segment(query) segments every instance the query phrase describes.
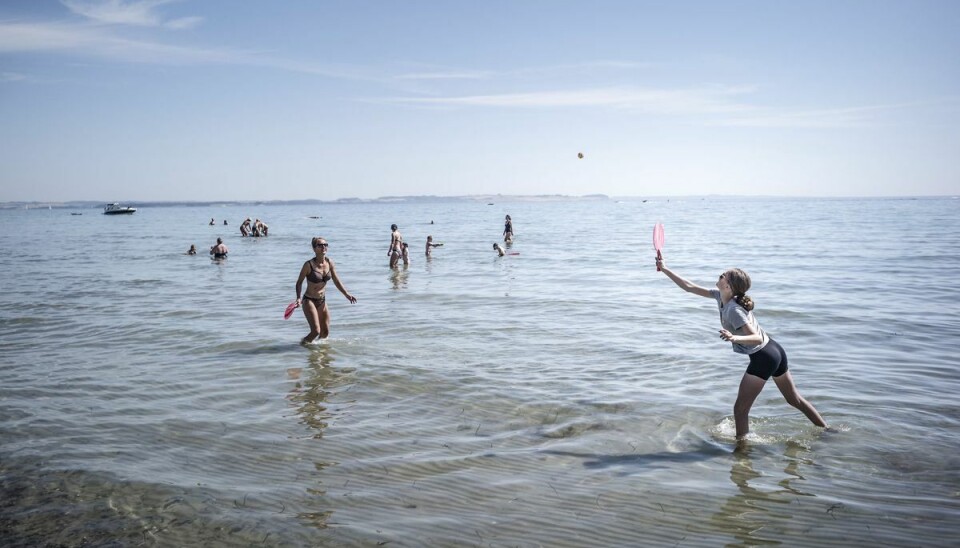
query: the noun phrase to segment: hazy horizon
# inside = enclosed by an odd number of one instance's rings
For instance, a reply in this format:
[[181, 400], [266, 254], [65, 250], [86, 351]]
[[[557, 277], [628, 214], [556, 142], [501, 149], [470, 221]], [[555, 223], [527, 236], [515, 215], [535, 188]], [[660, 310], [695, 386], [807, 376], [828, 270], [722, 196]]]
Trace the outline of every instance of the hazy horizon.
[[587, 6], [567, 0], [475, 3], [302, 2], [241, 4], [184, 0], [12, 0], [0, 5], [0, 202], [96, 201], [105, 195], [132, 201], [239, 201], [370, 199], [386, 196], [528, 195], [853, 197], [950, 196], [960, 190], [960, 74], [954, 57], [960, 49], [960, 3], [945, 0], [776, 3], [750, 0], [719, 4], [703, 0], [678, 3], [614, 0]]

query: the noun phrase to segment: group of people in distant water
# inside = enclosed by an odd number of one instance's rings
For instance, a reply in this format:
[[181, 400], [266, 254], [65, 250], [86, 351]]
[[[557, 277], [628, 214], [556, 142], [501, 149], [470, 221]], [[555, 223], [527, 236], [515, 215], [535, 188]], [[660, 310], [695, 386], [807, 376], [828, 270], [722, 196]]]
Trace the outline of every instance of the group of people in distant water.
[[251, 222], [251, 218], [246, 218], [243, 222], [240, 227], [241, 236], [244, 237], [250, 236], [255, 237], [268, 236], [269, 227], [258, 219]]
[[[240, 225], [240, 232], [243, 237], [250, 236], [255, 237], [268, 236], [269, 227], [257, 218], [252, 222], [250, 218], [246, 218]], [[210, 255], [217, 259], [223, 259], [227, 257], [228, 250], [222, 239], [218, 237], [215, 245], [210, 248]], [[197, 250], [196, 246], [192, 244], [186, 253], [188, 255], [197, 255]], [[208, 226], [215, 226], [216, 222], [215, 218], [211, 218]], [[223, 225], [228, 226], [228, 221], [224, 218]]]

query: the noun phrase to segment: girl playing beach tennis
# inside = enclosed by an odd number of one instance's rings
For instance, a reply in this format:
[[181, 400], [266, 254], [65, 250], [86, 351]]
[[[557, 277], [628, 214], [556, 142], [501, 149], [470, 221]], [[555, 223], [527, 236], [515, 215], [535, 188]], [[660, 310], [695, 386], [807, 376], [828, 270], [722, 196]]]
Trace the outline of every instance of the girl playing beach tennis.
[[719, 307], [721, 323], [720, 338], [733, 344], [733, 352], [749, 355], [749, 365], [741, 380], [734, 410], [737, 440], [743, 440], [749, 431], [748, 415], [753, 403], [771, 376], [787, 402], [804, 413], [811, 422], [820, 427], [826, 427], [826, 423], [814, 407], [798, 393], [788, 368], [787, 356], [782, 347], [762, 330], [752, 312], [755, 303], [746, 294], [751, 285], [750, 277], [742, 270], [735, 268], [720, 274], [715, 290], [698, 286], [674, 273], [658, 258], [656, 262], [659, 269], [683, 290], [704, 297], [715, 299]]

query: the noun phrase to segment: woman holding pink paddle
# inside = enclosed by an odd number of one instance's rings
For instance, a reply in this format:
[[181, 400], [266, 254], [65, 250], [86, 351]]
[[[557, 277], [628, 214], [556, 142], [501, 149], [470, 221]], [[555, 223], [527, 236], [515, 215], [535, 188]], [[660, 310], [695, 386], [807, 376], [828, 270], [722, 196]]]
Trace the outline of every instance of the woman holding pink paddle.
[[743, 440], [749, 431], [749, 411], [768, 379], [772, 376], [776, 385], [788, 403], [802, 412], [814, 424], [820, 427], [827, 427], [826, 423], [813, 405], [801, 396], [795, 386], [788, 365], [787, 355], [783, 348], [765, 332], [760, 327], [752, 312], [754, 305], [753, 300], [745, 293], [751, 288], [751, 278], [742, 270], [735, 267], [720, 274], [715, 289], [709, 289], [696, 285], [673, 272], [664, 264], [660, 251], [663, 244], [663, 229], [660, 224], [654, 232], [654, 245], [657, 252], [656, 267], [683, 290], [704, 297], [715, 299], [719, 308], [722, 329], [718, 331], [721, 338], [732, 343], [732, 351], [749, 356], [749, 364], [741, 380], [734, 408], [734, 412], [737, 440]]
[[[302, 339], [301, 343], [306, 344], [312, 342], [318, 337], [325, 338], [329, 335], [330, 319], [325, 299], [325, 287], [327, 282], [332, 280], [340, 292], [352, 303], [356, 303], [357, 299], [348, 292], [342, 284], [336, 272], [334, 263], [326, 254], [329, 245], [323, 237], [314, 237], [311, 242], [316, 257], [305, 262], [301, 269], [295, 287], [297, 300], [292, 303], [285, 314], [286, 319], [296, 307], [302, 306], [310, 327], [310, 332]], [[307, 288], [301, 301], [301, 288], [305, 279], [307, 283]]]

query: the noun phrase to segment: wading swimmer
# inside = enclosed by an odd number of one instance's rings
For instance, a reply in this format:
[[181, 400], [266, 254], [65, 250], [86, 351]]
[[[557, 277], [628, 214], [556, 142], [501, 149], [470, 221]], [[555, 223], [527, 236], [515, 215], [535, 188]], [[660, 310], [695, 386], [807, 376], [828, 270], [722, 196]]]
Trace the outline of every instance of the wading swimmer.
[[505, 215], [505, 222], [503, 234], [505, 244], [506, 243], [512, 243], [513, 235], [513, 231], [512, 220], [510, 215]]
[[432, 235], [428, 235], [425, 248], [425, 253], [426, 257], [431, 258], [432, 248], [439, 247], [443, 245], [442, 243], [433, 243]]
[[788, 403], [802, 412], [814, 425], [826, 427], [826, 423], [816, 409], [798, 393], [788, 368], [788, 360], [784, 349], [761, 329], [752, 312], [755, 303], [746, 294], [751, 285], [750, 277], [742, 270], [734, 268], [720, 274], [715, 290], [700, 287], [677, 275], [665, 265], [662, 260], [657, 260], [657, 266], [681, 289], [700, 296], [715, 299], [719, 307], [721, 323], [720, 337], [732, 344], [734, 353], [749, 355], [749, 365], [741, 380], [734, 408], [737, 441], [743, 440], [749, 431], [749, 410], [771, 375], [776, 385]]
[[402, 254], [402, 249], [403, 239], [401, 233], [400, 233], [396, 224], [391, 224], [391, 232], [392, 230], [390, 246], [388, 249], [389, 264], [390, 268], [395, 268]]
[[211, 247], [209, 254], [213, 256], [214, 259], [223, 259], [227, 257], [228, 251], [227, 245], [223, 244], [222, 238], [218, 237], [216, 245]]
[[[336, 272], [334, 262], [325, 255], [329, 245], [323, 237], [314, 237], [311, 242], [316, 257], [305, 262], [300, 271], [296, 284], [296, 304], [303, 307], [303, 311], [311, 330], [302, 340], [302, 344], [310, 343], [318, 337], [325, 338], [329, 336], [330, 318], [325, 299], [325, 287], [327, 282], [332, 280], [340, 292], [352, 303], [356, 303], [357, 299], [344, 288]], [[301, 301], [301, 288], [304, 280], [308, 281], [306, 290]]]

